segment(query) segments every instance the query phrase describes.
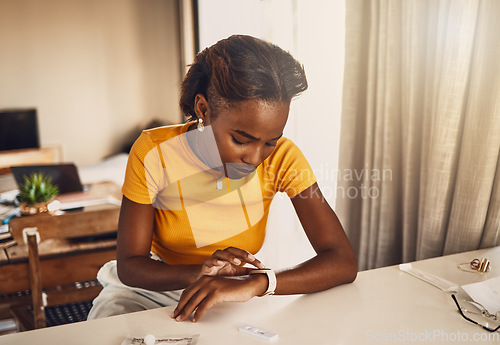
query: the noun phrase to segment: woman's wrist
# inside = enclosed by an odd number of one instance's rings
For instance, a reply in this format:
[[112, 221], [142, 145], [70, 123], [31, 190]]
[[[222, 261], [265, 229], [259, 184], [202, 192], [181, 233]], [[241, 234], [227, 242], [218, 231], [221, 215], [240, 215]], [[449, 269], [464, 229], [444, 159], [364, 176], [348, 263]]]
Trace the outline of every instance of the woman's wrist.
[[193, 271], [193, 278], [192, 282], [198, 281], [200, 279], [204, 276], [207, 275], [209, 275], [204, 265], [195, 265], [198, 269]]
[[253, 275], [249, 275], [248, 277], [248, 281], [251, 282], [253, 289], [253, 295], [256, 296], [262, 296], [266, 291], [269, 283], [268, 280], [267, 276], [263, 274], [257, 274]]

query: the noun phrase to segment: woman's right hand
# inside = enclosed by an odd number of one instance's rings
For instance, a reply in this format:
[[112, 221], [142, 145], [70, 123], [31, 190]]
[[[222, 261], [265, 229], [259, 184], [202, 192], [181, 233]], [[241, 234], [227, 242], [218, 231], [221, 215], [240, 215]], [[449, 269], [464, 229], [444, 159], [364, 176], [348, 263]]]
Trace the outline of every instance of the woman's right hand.
[[211, 257], [204, 262], [201, 269], [201, 275], [216, 276], [236, 276], [247, 275], [253, 269], [248, 267], [244, 267], [241, 265], [247, 263], [259, 268], [266, 268], [263, 264], [251, 254], [244, 250], [233, 247], [228, 247], [228, 248], [214, 252]]

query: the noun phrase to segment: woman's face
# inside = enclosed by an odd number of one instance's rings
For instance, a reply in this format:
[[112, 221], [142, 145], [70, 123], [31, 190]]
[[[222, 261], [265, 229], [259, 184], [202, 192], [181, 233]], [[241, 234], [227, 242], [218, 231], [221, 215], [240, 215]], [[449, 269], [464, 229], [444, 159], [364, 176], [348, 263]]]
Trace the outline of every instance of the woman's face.
[[258, 100], [252, 100], [239, 103], [235, 106], [219, 110], [214, 120], [212, 113], [203, 96], [197, 95], [197, 105], [205, 110], [203, 118], [205, 125], [211, 125], [217, 145], [221, 159], [224, 164], [226, 176], [233, 179], [240, 179], [253, 171], [273, 152], [278, 140], [282, 136], [289, 112], [289, 103], [271, 102], [266, 102]]

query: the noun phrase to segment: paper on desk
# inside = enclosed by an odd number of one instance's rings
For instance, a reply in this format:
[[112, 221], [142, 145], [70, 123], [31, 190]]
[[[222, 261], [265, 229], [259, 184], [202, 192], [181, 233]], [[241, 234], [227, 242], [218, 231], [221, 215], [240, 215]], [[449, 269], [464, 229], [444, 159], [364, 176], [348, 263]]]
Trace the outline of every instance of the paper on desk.
[[80, 192], [73, 192], [61, 194], [55, 198], [60, 202], [60, 206], [61, 210], [65, 210], [96, 205], [107, 204], [111, 204], [115, 205], [120, 206], [121, 202], [112, 195], [110, 195], [109, 191], [105, 188], [101, 189], [97, 188], [92, 188], [88, 191]]
[[96, 198], [95, 199], [89, 198], [88, 200], [80, 199], [82, 200], [65, 201], [61, 201], [60, 208], [62, 210], [68, 210], [78, 208], [106, 204], [110, 204], [120, 206], [121, 202], [117, 199], [111, 196]]
[[422, 271], [412, 267], [411, 263], [399, 264], [399, 269], [415, 277], [433, 285], [439, 288], [443, 291], [454, 292], [458, 292], [458, 284], [452, 282], [447, 280]]
[[500, 311], [500, 277], [496, 277], [480, 282], [466, 285], [462, 286], [462, 287], [472, 299], [476, 302], [480, 303], [489, 313], [494, 314]]
[[2, 192], [4, 193], [0, 193], [0, 200], [2, 201], [11, 202], [13, 203], [19, 193], [19, 190], [17, 189], [13, 189], [13, 190]]

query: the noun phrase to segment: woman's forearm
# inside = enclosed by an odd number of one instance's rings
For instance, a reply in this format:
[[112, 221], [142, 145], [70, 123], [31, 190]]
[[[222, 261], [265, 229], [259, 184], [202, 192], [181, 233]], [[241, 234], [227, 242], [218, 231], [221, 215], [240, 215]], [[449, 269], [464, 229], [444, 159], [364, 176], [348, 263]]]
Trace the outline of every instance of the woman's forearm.
[[341, 259], [339, 254], [333, 251], [325, 251], [291, 269], [281, 271], [277, 273], [277, 285], [275, 293], [284, 295], [291, 294], [311, 293], [325, 290], [343, 284], [350, 283], [355, 280], [357, 273], [357, 269], [356, 262], [352, 260]]
[[156, 260], [151, 259], [147, 257], [138, 256], [120, 260], [117, 265], [118, 275], [121, 281], [126, 285], [156, 291], [166, 291], [182, 289], [186, 287], [201, 277], [201, 265], [169, 265]]

